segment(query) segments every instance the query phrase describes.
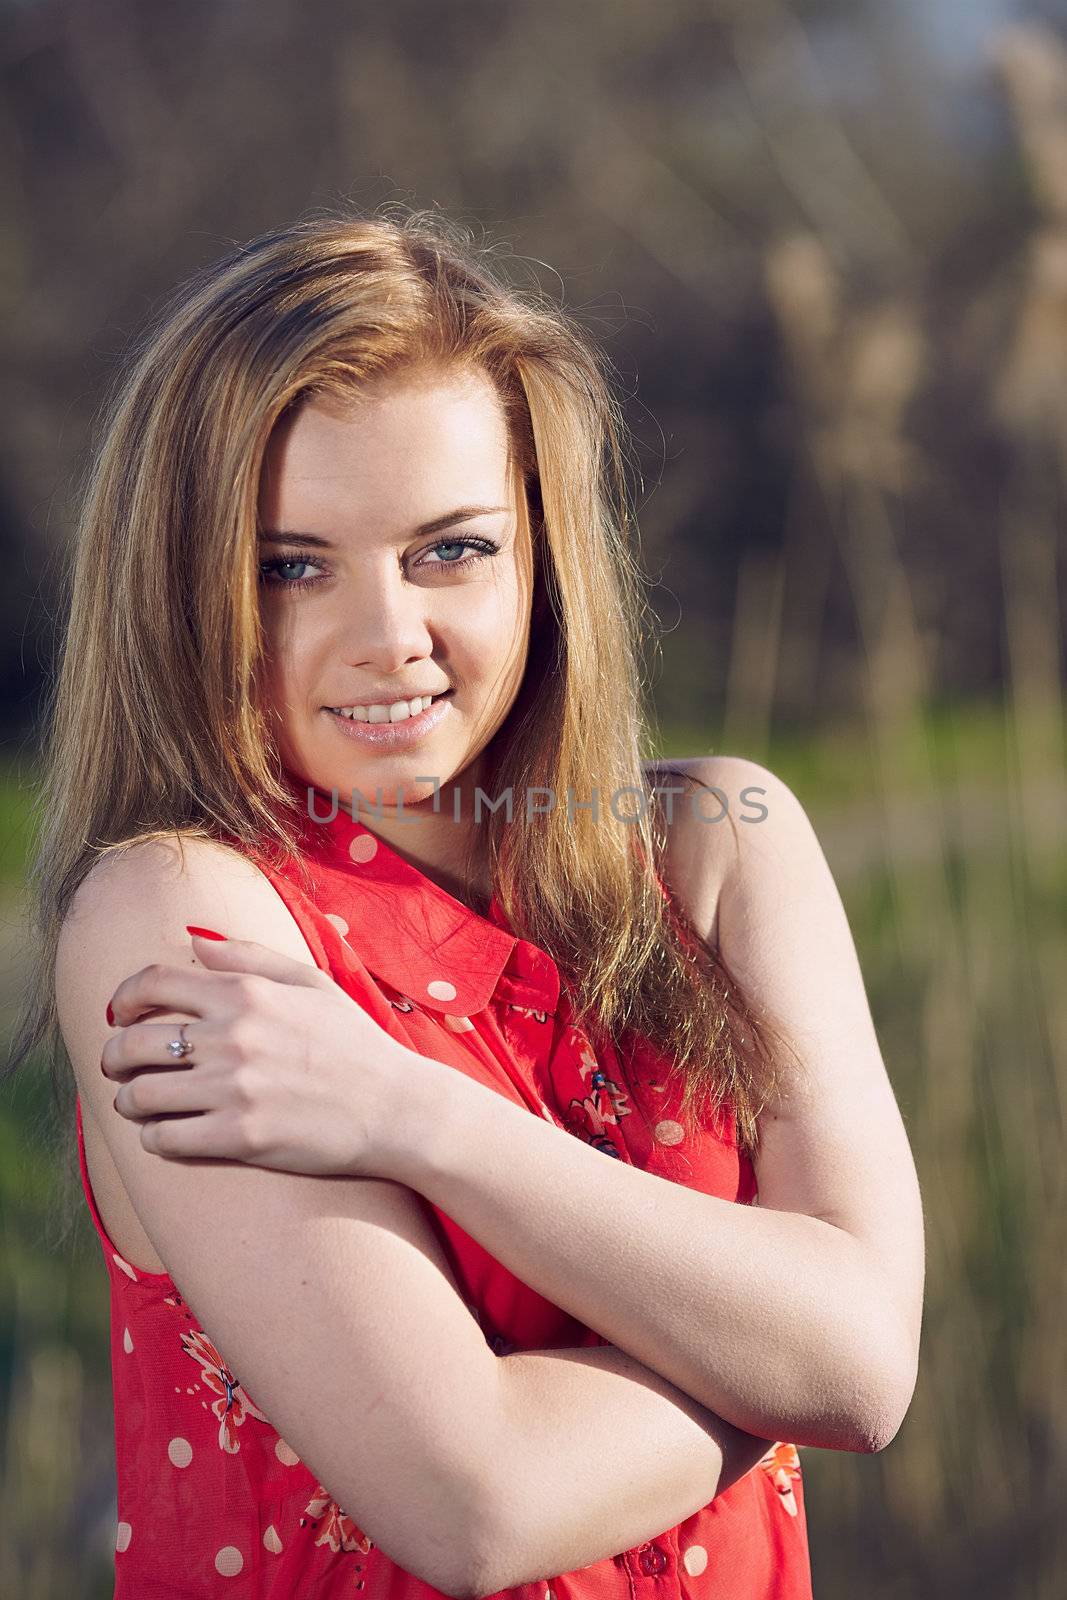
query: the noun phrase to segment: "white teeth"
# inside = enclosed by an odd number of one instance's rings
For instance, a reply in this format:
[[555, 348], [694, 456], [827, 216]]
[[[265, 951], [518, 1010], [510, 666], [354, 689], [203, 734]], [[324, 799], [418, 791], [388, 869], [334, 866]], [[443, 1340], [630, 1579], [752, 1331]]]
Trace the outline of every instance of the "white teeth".
[[435, 697], [431, 696], [423, 696], [407, 701], [398, 701], [389, 705], [379, 704], [368, 706], [344, 707], [332, 708], [348, 719], [374, 723], [400, 722], [418, 714], [429, 706]]

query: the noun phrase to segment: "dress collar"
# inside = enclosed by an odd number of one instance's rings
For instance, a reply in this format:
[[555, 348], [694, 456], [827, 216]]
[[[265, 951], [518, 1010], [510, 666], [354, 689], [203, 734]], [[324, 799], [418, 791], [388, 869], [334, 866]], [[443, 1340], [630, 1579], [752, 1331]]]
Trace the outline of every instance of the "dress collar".
[[358, 916], [358, 935], [353, 931], [351, 946], [367, 969], [402, 995], [428, 1009], [455, 1017], [466, 1017], [483, 1009], [494, 995], [534, 1009], [556, 1011], [562, 983], [554, 959], [534, 943], [518, 938], [510, 929], [495, 893], [484, 917], [446, 891], [359, 820], [353, 819], [347, 797], [321, 791], [286, 774], [287, 782], [299, 806], [308, 856], [343, 874], [345, 892]]

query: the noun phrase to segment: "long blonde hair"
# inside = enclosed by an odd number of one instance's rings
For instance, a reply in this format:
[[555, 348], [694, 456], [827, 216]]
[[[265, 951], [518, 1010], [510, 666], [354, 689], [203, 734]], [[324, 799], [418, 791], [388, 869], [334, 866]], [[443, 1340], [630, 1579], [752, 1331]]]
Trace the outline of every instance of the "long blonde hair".
[[[506, 283], [495, 248], [439, 215], [389, 205], [370, 215], [322, 215], [258, 237], [185, 282], [147, 328], [108, 397], [76, 531], [62, 659], [46, 707], [36, 849], [29, 878], [35, 962], [5, 1077], [45, 1043], [71, 1210], [74, 1085], [55, 1014], [54, 969], [58, 934], [74, 893], [99, 854], [150, 835], [232, 837], [288, 857], [297, 853], [297, 823], [257, 687], [265, 652], [259, 614], [256, 510], [264, 452], [278, 418], [312, 394], [344, 394], [412, 364], [479, 368], [493, 381], [507, 417], [515, 478], [524, 488], [534, 563], [532, 641], [519, 697], [488, 750], [487, 787], [548, 788], [559, 798], [648, 792], [642, 765], [649, 740], [639, 648], [648, 612], [631, 539], [625, 428], [604, 357], [577, 323], [538, 292]], [[552, 953], [582, 1017], [620, 1043], [627, 1030], [666, 1052], [684, 1081], [681, 1119], [732, 1106], [741, 1149], [756, 1151], [758, 1114], [776, 1086], [778, 1058], [725, 966], [660, 889], [665, 831], [657, 808], [637, 802], [632, 823], [606, 825], [583, 809], [489, 816], [486, 841], [493, 885], [516, 932]]]

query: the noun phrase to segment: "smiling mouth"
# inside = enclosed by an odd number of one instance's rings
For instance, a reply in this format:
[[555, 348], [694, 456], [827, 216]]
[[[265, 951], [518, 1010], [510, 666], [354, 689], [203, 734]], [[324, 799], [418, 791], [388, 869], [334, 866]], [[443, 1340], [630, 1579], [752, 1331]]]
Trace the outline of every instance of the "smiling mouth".
[[378, 726], [397, 725], [421, 715], [440, 700], [452, 695], [452, 688], [437, 695], [417, 697], [407, 700], [401, 700], [388, 705], [381, 703], [369, 706], [323, 707], [329, 712], [346, 720]]

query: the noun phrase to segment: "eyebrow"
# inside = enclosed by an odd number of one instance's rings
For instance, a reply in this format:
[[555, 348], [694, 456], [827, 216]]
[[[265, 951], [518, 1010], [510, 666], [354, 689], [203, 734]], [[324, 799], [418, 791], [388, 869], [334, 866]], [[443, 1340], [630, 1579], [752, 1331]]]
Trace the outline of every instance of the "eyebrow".
[[[413, 532], [413, 537], [424, 537], [479, 517], [508, 512], [513, 508], [505, 506], [484, 506], [477, 505], [458, 508], [420, 525]], [[322, 536], [293, 531], [266, 529], [260, 529], [258, 536], [262, 543], [284, 543], [306, 548], [332, 549], [332, 541]]]

